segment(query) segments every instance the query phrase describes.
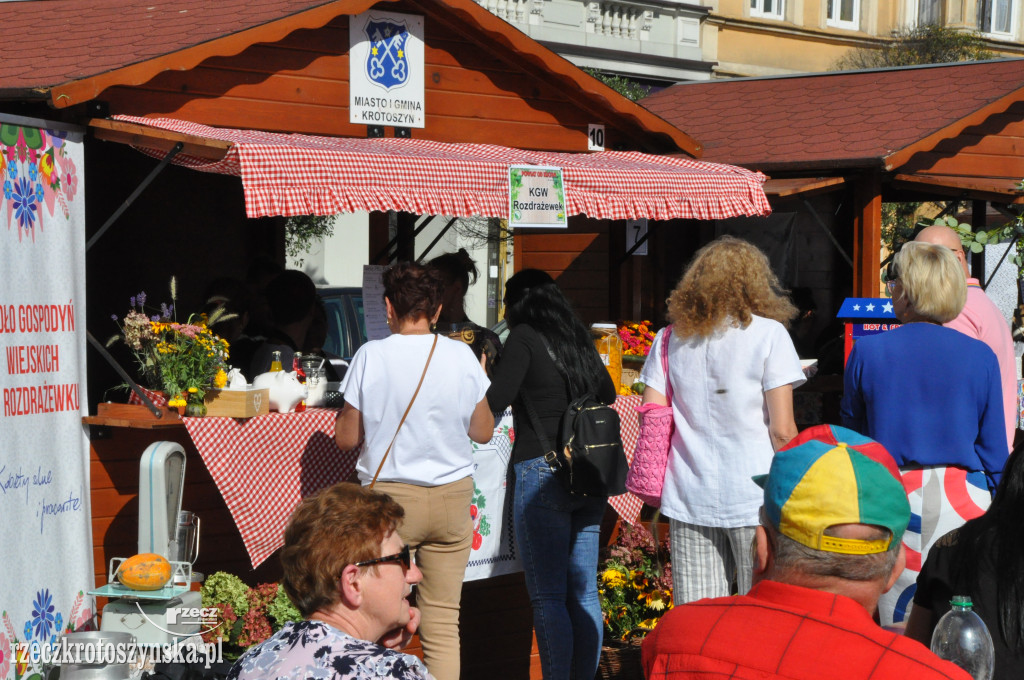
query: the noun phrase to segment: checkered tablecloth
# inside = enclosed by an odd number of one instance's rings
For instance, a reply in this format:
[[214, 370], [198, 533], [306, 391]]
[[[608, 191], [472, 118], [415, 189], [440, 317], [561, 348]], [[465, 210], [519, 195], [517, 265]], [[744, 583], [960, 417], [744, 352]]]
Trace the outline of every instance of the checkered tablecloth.
[[354, 468], [358, 451], [341, 451], [334, 442], [337, 409], [310, 408], [301, 413], [272, 413], [247, 419], [221, 417], [183, 418], [184, 424], [237, 526], [254, 568], [283, 544], [283, 531], [294, 506], [304, 497], [347, 478]]
[[[308, 408], [305, 412], [288, 414], [274, 413], [243, 420], [223, 417], [183, 418], [184, 424], [237, 526], [254, 568], [270, 556], [283, 542], [283, 532], [293, 508], [303, 498], [325, 487], [348, 478], [355, 466], [358, 450], [342, 451], [335, 445], [334, 437], [337, 409]], [[640, 404], [640, 396], [618, 397], [615, 407], [620, 416], [623, 439], [628, 458], [632, 456], [639, 428], [634, 407]], [[642, 502], [629, 493], [609, 499], [618, 514], [631, 523], [638, 522]], [[496, 431], [495, 438], [508, 437], [507, 432]]]
[[[637, 396], [619, 396], [616, 400], [614, 407], [620, 417], [620, 428], [624, 448], [627, 458], [631, 463], [639, 433], [639, 422], [635, 408], [641, 404], [642, 397]], [[643, 504], [641, 500], [629, 492], [610, 498], [609, 502], [621, 517], [631, 524], [636, 524], [639, 520], [640, 512]]]

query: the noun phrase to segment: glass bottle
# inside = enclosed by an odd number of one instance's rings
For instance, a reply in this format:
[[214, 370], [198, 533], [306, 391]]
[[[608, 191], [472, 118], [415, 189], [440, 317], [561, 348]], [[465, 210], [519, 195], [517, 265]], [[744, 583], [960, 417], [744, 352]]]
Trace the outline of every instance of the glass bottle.
[[594, 342], [600, 356], [609, 373], [617, 393], [621, 387], [622, 369], [622, 359], [623, 351], [621, 339], [618, 334], [616, 324], [610, 323], [594, 323], [591, 327], [591, 331], [594, 338]]
[[281, 351], [272, 351], [272, 359], [270, 367], [270, 372], [275, 372], [283, 370], [281, 359]]
[[[305, 386], [307, 379], [305, 371], [302, 365], [302, 352], [296, 352], [293, 354], [292, 367], [294, 372], [299, 383]], [[306, 408], [306, 401], [304, 397], [295, 407], [295, 412], [303, 412]]]
[[972, 609], [972, 603], [969, 596], [955, 595], [951, 601], [952, 609], [940, 619], [933, 633], [930, 646], [932, 652], [962, 668], [976, 680], [991, 680], [994, 669], [994, 645], [989, 631], [983, 620]]

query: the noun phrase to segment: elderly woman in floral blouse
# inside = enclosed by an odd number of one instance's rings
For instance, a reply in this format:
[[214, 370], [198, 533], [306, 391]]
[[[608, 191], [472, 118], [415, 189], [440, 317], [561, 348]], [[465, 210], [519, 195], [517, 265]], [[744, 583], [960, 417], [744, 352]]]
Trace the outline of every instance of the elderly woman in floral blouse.
[[228, 680], [259, 680], [284, 677], [341, 680], [366, 680], [384, 677], [405, 680], [434, 680], [420, 660], [401, 652], [419, 625], [419, 611], [405, 599], [422, 576], [412, 559], [409, 545], [404, 545], [396, 530], [404, 515], [403, 508], [385, 494], [343, 482], [303, 500], [294, 511], [285, 532], [285, 544], [281, 554], [284, 590], [306, 620], [289, 624], [267, 640], [247, 651], [230, 669]]

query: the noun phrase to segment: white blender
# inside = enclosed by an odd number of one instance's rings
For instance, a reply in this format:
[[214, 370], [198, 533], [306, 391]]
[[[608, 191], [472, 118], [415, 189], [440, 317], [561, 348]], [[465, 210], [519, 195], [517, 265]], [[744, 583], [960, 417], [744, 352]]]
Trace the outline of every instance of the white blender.
[[192, 564], [198, 555], [198, 519], [191, 513], [180, 511], [185, 473], [185, 452], [181, 445], [173, 442], [153, 442], [143, 453], [140, 461], [138, 553], [158, 553], [171, 561], [172, 579], [160, 590], [146, 591], [132, 590], [116, 581], [117, 568], [127, 558], [115, 557], [110, 561], [107, 585], [92, 591], [92, 595], [112, 598], [103, 609], [100, 631], [132, 633], [139, 644], [172, 644], [205, 631], [200, 593], [191, 590]]

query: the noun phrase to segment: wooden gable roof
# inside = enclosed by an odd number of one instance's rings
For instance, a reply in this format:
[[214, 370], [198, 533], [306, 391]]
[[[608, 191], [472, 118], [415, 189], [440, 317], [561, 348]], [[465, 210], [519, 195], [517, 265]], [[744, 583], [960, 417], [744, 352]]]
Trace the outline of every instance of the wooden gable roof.
[[772, 173], [824, 172], [857, 169], [874, 169], [962, 187], [972, 183], [1004, 193], [1024, 175], [1024, 60], [1019, 59], [781, 77], [752, 78], [680, 84], [654, 94], [641, 101], [646, 108], [703, 140], [706, 160], [731, 163]]
[[[348, 17], [372, 8], [425, 15], [427, 129], [413, 131], [414, 137], [449, 142], [479, 142], [546, 150], [586, 151], [588, 123], [606, 124], [608, 147], [701, 155], [700, 145], [683, 132], [594, 79], [471, 0], [335, 0], [331, 2], [304, 0], [173, 0], [54, 0], [0, 5], [0, 37], [20, 47], [17, 58], [0, 60], [0, 100], [43, 100], [61, 110], [100, 100], [108, 103], [111, 113], [171, 117], [209, 125], [339, 136], [365, 136], [367, 127], [348, 123]], [[52, 38], [30, 28], [58, 16], [63, 27], [56, 59], [41, 59]]]

